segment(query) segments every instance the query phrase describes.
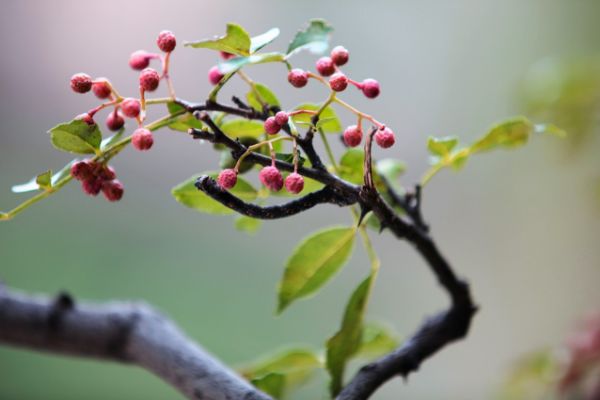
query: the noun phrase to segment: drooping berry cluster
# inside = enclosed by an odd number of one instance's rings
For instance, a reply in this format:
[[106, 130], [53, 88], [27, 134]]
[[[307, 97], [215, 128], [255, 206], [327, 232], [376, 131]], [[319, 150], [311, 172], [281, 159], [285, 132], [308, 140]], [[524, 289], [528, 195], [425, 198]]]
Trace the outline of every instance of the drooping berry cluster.
[[121, 199], [124, 192], [124, 188], [121, 182], [117, 180], [115, 170], [110, 166], [91, 160], [77, 161], [72, 165], [70, 173], [75, 179], [81, 182], [83, 191], [90, 196], [97, 196], [101, 191], [107, 200], [113, 202]]

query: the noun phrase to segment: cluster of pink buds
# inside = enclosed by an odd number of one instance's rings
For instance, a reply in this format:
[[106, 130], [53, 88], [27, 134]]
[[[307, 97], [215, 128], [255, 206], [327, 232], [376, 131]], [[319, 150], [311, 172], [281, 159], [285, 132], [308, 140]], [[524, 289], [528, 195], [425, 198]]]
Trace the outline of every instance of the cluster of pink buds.
[[[338, 92], [344, 91], [350, 83], [358, 88], [368, 98], [374, 98], [378, 96], [380, 92], [380, 85], [375, 79], [366, 79], [361, 82], [354, 81], [346, 76], [339, 68], [344, 65], [349, 61], [349, 53], [347, 49], [342, 46], [337, 46], [332, 49], [330, 56], [322, 57], [316, 61], [316, 69], [319, 74], [324, 77], [329, 77], [329, 85], [332, 90]], [[291, 69], [288, 74], [288, 81], [295, 87], [299, 88], [303, 87], [307, 84], [310, 74], [302, 69]]]
[[[388, 127], [381, 125], [377, 130], [374, 135], [375, 142], [382, 148], [386, 149], [394, 145], [395, 141], [395, 136], [392, 130]], [[360, 125], [351, 125], [346, 128], [343, 133], [343, 139], [346, 145], [350, 147], [355, 147], [361, 144], [363, 134], [362, 129]]]
[[289, 118], [289, 114], [284, 111], [279, 111], [273, 116], [267, 118], [264, 123], [264, 128], [266, 133], [270, 135], [274, 135], [278, 133], [288, 122]]
[[[293, 194], [299, 194], [304, 188], [304, 178], [296, 172], [291, 173], [284, 179], [278, 168], [274, 165], [263, 167], [259, 173], [259, 179], [263, 185], [272, 191], [276, 192], [281, 190], [285, 186], [287, 191]], [[218, 174], [217, 181], [220, 187], [227, 190], [231, 189], [236, 185], [238, 172], [234, 169], [225, 169]]]
[[89, 160], [80, 161], [73, 164], [70, 172], [73, 177], [82, 183], [82, 190], [87, 194], [91, 196], [97, 196], [101, 191], [106, 199], [112, 202], [120, 200], [123, 196], [124, 190], [122, 183], [116, 179], [116, 174], [113, 168], [107, 165], [88, 159]]

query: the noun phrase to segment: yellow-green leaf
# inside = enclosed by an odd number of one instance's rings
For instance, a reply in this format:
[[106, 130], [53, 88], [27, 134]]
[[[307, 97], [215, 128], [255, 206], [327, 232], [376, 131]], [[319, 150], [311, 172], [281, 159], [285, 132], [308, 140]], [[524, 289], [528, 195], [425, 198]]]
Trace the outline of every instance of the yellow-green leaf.
[[246, 232], [251, 235], [256, 233], [260, 228], [262, 224], [262, 220], [256, 218], [252, 218], [247, 216], [242, 215], [235, 219], [235, 227], [240, 231]]
[[330, 36], [333, 29], [324, 19], [314, 19], [309, 22], [309, 26], [298, 32], [290, 43], [287, 50], [288, 57], [293, 54], [301, 50], [306, 49], [315, 54], [324, 53], [327, 49]]
[[249, 56], [250, 54], [251, 39], [249, 35], [240, 25], [229, 23], [227, 27], [226, 35], [218, 38], [185, 43], [185, 46], [196, 48], [207, 48], [215, 50], [222, 51], [241, 56]]
[[488, 133], [474, 143], [470, 148], [472, 153], [479, 152], [488, 151], [500, 146], [510, 148], [514, 148], [523, 145], [527, 142], [529, 135], [533, 132], [534, 126], [526, 117], [517, 117], [496, 125], [490, 129]]
[[304, 239], [294, 251], [287, 263], [283, 277], [279, 285], [279, 297], [278, 312], [282, 311], [294, 301], [313, 294], [332, 278], [350, 257], [353, 247], [356, 231], [355, 227], [334, 227], [319, 231]]
[[439, 138], [429, 136], [427, 146], [430, 153], [437, 156], [444, 157], [448, 155], [454, 148], [458, 143], [458, 138], [454, 136], [443, 137]]
[[360, 347], [363, 331], [363, 323], [365, 310], [369, 295], [371, 285], [372, 275], [370, 275], [355, 289], [346, 307], [343, 318], [340, 330], [326, 342], [326, 367], [331, 376], [330, 391], [334, 398], [342, 388], [345, 368], [349, 360], [356, 354]]
[[239, 138], [244, 137], [259, 138], [263, 136], [265, 132], [263, 125], [260, 121], [250, 120], [239, 118], [227, 120], [219, 128], [228, 136], [232, 138]]
[[262, 101], [271, 106], [275, 106], [279, 107], [280, 105], [279, 101], [275, 95], [267, 86], [260, 83], [255, 83], [254, 88], [249, 91], [246, 96], [249, 105], [258, 111], [262, 111], [263, 109], [261, 102], [258, 97], [259, 96]]
[[280, 32], [279, 28], [273, 28], [260, 35], [251, 38], [250, 52], [253, 53], [261, 49], [273, 41], [279, 36]]
[[102, 140], [102, 136], [97, 124], [88, 125], [84, 120], [76, 119], [69, 122], [60, 124], [50, 129], [51, 143], [58, 149], [73, 153], [86, 154], [93, 154], [99, 149]]

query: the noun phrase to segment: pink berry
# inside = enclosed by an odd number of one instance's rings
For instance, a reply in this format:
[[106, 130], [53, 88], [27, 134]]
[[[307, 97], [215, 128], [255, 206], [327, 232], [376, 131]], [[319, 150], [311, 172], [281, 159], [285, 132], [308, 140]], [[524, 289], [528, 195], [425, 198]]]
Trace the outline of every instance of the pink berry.
[[345, 90], [348, 84], [348, 80], [346, 76], [342, 73], [334, 73], [329, 80], [329, 84], [332, 90], [337, 91], [335, 92], [340, 92]]
[[330, 57], [322, 57], [316, 61], [316, 68], [319, 73], [323, 76], [331, 76], [335, 71], [335, 65], [333, 61]]
[[153, 91], [157, 89], [159, 85], [160, 80], [160, 76], [157, 71], [151, 68], [146, 68], [141, 71], [139, 78], [139, 83], [141, 88], [146, 91]]
[[172, 31], [164, 30], [159, 33], [157, 40], [157, 44], [160, 50], [164, 52], [170, 52], [174, 50], [176, 46], [176, 38]]
[[140, 101], [136, 99], [132, 98], [125, 98], [120, 104], [121, 109], [123, 113], [126, 117], [132, 118], [136, 118], [140, 114], [141, 106]]
[[106, 125], [109, 130], [113, 131], [117, 131], [123, 127], [125, 122], [123, 116], [120, 112], [114, 111], [110, 113], [109, 113], [106, 120]]
[[129, 60], [129, 65], [132, 69], [137, 70], [142, 70], [148, 67], [153, 56], [152, 54], [147, 52], [143, 50], [138, 50], [131, 54]]
[[363, 134], [361, 128], [355, 125], [351, 125], [346, 128], [343, 134], [343, 138], [345, 143], [350, 147], [354, 147], [358, 146], [361, 142]]
[[284, 126], [288, 121], [289, 120], [289, 116], [287, 112], [283, 111], [278, 111], [275, 116], [275, 120], [280, 126]]
[[300, 174], [296, 173], [291, 173], [286, 177], [285, 182], [285, 186], [287, 191], [294, 194], [298, 194], [299, 193], [303, 190], [304, 186], [304, 180], [302, 176]]
[[78, 93], [86, 93], [92, 89], [92, 78], [88, 75], [84, 73], [79, 73], [72, 76], [70, 80], [70, 85], [72, 90]]
[[264, 128], [266, 133], [272, 135], [276, 134], [281, 130], [282, 126], [277, 122], [276, 117], [270, 117], [265, 120], [264, 124]]
[[300, 88], [305, 87], [308, 81], [308, 73], [305, 71], [301, 69], [292, 69], [288, 74], [288, 80], [291, 85], [297, 88]]
[[83, 190], [87, 195], [94, 196], [98, 195], [101, 189], [102, 189], [102, 185], [103, 181], [102, 180], [95, 177], [91, 177], [91, 178], [86, 180], [82, 182], [82, 188]]
[[95, 80], [97, 81], [92, 84], [92, 90], [96, 97], [100, 99], [105, 99], [111, 96], [112, 90], [108, 81], [106, 78], [98, 78]]
[[133, 147], [140, 151], [144, 151], [148, 150], [152, 147], [153, 143], [153, 136], [151, 131], [145, 128], [139, 128], [134, 131], [132, 138], [132, 143]]
[[375, 134], [375, 140], [378, 145], [383, 148], [388, 148], [394, 145], [395, 141], [395, 139], [394, 134], [392, 130], [386, 127], [382, 129], [380, 128]]
[[112, 202], [119, 201], [122, 197], [124, 192], [124, 188], [121, 182], [115, 179], [109, 180], [103, 182], [101, 188], [104, 196], [108, 201]]
[[341, 66], [347, 63], [349, 59], [349, 53], [347, 49], [346, 49], [342, 46], [337, 46], [332, 49], [331, 54], [331, 58], [334, 64], [338, 66]]
[[76, 120], [81, 120], [87, 123], [88, 125], [92, 126], [96, 123], [95, 122], [92, 116], [88, 113], [84, 113], [75, 117]]
[[89, 178], [93, 176], [93, 169], [88, 161], [80, 161], [73, 164], [70, 171], [72, 177], [77, 180], [82, 181], [88, 180]]
[[224, 60], [228, 60], [235, 57], [237, 55], [223, 51], [220, 51], [220, 55]]
[[372, 79], [365, 79], [361, 84], [361, 89], [364, 95], [368, 98], [373, 98], [377, 97], [380, 93], [380, 86], [378, 82], [376, 80]]
[[112, 167], [108, 165], [103, 165], [101, 164], [98, 169], [97, 176], [99, 178], [103, 180], [104, 181], [110, 181], [115, 179], [116, 177], [116, 173], [113, 167]]
[[272, 166], [269, 166], [262, 168], [259, 174], [259, 179], [269, 190], [274, 191], [279, 191], [283, 186], [283, 178], [280, 172], [276, 167]]
[[237, 181], [237, 172], [233, 169], [225, 169], [219, 173], [217, 180], [218, 184], [224, 189], [230, 189], [234, 187], [236, 185]]
[[208, 78], [211, 84], [216, 85], [223, 79], [224, 75], [220, 70], [218, 66], [214, 66], [209, 70], [208, 74]]

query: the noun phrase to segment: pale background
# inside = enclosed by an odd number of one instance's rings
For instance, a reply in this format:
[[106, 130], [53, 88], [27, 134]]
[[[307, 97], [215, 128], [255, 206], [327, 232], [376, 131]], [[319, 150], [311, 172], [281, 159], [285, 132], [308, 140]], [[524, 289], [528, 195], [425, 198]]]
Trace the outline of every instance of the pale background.
[[[411, 167], [403, 182], [412, 184], [426, 168], [426, 135], [458, 134], [466, 143], [481, 134], [491, 123], [521, 112], [517, 95], [519, 82], [532, 63], [546, 56], [575, 56], [598, 52], [600, 3], [592, 1], [346, 1], [168, 1], [5, 1], [1, 3], [0, 112], [0, 209], [7, 210], [23, 198], [10, 192], [10, 187], [49, 167], [58, 168], [71, 158], [51, 147], [46, 129], [94, 106], [93, 96], [77, 96], [68, 88], [68, 78], [77, 71], [110, 78], [123, 93], [134, 95], [137, 75], [126, 66], [129, 53], [140, 48], [153, 50], [155, 36], [161, 29], [173, 29], [180, 42], [221, 34], [227, 21], [239, 22], [255, 35], [277, 25], [283, 34], [271, 47], [283, 50], [296, 30], [312, 17], [324, 17], [336, 27], [333, 44], [344, 44], [352, 53], [346, 72], [357, 79], [376, 77], [382, 84], [382, 95], [371, 102], [352, 91], [346, 98], [389, 124], [397, 133], [397, 145], [384, 155], [404, 159]], [[191, 175], [217, 166], [217, 155], [185, 135], [163, 131], [148, 154], [127, 150], [114, 163], [127, 191], [119, 205], [85, 197], [74, 184], [10, 222], [0, 224], [0, 278], [13, 287], [50, 294], [65, 288], [80, 299], [146, 299], [170, 315], [194, 338], [229, 364], [247, 361], [275, 347], [293, 342], [319, 346], [337, 329], [345, 300], [369, 267], [361, 248], [342, 273], [315, 298], [294, 304], [282, 317], [274, 318], [275, 288], [287, 255], [305, 234], [331, 224], [350, 222], [346, 211], [326, 206], [287, 220], [267, 223], [256, 237], [234, 231], [232, 218], [202, 215], [181, 207], [171, 197], [169, 188]], [[441, 173], [425, 191], [424, 211], [440, 246], [460, 274], [470, 279], [480, 311], [467, 340], [449, 347], [429, 361], [406, 384], [397, 378], [376, 394], [374, 399], [492, 399], [515, 357], [537, 347], [559, 344], [579, 315], [600, 305], [599, 203], [592, 186], [600, 171], [597, 140], [575, 154], [566, 151], [563, 141], [539, 136], [526, 148], [513, 152], [500, 152], [472, 159], [461, 174]], [[0, 399], [181, 399], [174, 390], [140, 369], [1, 348], [0, 353]], [[373, 240], [383, 262], [368, 318], [389, 322], [402, 336], [411, 333], [424, 317], [446, 306], [446, 299], [416, 252], [387, 233]], [[205, 71], [217, 61], [212, 52], [179, 47], [174, 54], [172, 72], [178, 95], [200, 101], [209, 89]], [[252, 67], [248, 73], [278, 91], [284, 106], [325, 97], [316, 84], [300, 92], [288, 86], [281, 66]], [[324, 398], [324, 378], [296, 398]], [[310, 67], [314, 58], [302, 56], [293, 61], [299, 66]]]

